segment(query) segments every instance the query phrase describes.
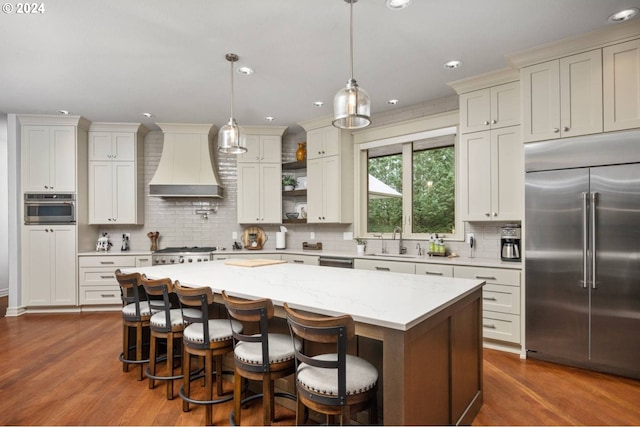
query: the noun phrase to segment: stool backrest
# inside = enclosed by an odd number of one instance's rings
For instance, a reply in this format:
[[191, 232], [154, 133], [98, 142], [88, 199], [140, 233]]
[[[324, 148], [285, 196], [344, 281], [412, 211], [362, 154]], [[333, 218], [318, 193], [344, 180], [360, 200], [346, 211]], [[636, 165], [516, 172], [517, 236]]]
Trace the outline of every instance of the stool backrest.
[[[154, 279], [149, 279], [142, 275], [141, 281], [147, 295], [149, 306], [161, 311], [165, 313], [165, 327], [163, 328], [163, 332], [167, 332], [171, 331], [171, 321], [170, 312], [172, 305], [170, 296], [174, 291], [174, 287], [170, 278]], [[157, 329], [159, 327], [153, 326]]]
[[140, 291], [143, 290], [142, 283], [142, 277], [138, 272], [134, 273], [124, 274], [120, 269], [116, 269], [115, 275], [120, 287], [121, 299], [124, 306], [131, 304], [135, 304], [135, 319], [131, 319], [134, 320], [140, 321], [141, 317], [140, 302], [145, 299], [145, 295]]
[[311, 355], [305, 354], [304, 345], [300, 349], [296, 348], [296, 361], [320, 368], [337, 369], [338, 391], [338, 396], [314, 395], [308, 397], [322, 404], [333, 405], [344, 405], [347, 399], [346, 380], [346, 359], [348, 342], [355, 336], [355, 324], [352, 317], [348, 315], [344, 315], [332, 317], [328, 316], [316, 316], [299, 313], [290, 308], [287, 303], [283, 303], [287, 319], [292, 336], [308, 341], [326, 344], [336, 343], [335, 353], [338, 357], [334, 360], [324, 360], [314, 359]]
[[[199, 323], [203, 324], [204, 340], [202, 344], [202, 348], [208, 348], [210, 341], [209, 329], [207, 326], [209, 318], [209, 310], [214, 302], [214, 296], [210, 287], [204, 287], [192, 288], [182, 286], [177, 279], [174, 283], [173, 288], [178, 298], [182, 312], [183, 321], [187, 323]], [[184, 310], [189, 307], [198, 308], [198, 315], [195, 316], [196, 311], [192, 310]]]
[[259, 328], [258, 334], [244, 334], [242, 330], [238, 331], [231, 324], [234, 341], [234, 346], [239, 342], [261, 342], [262, 348], [262, 365], [255, 365], [247, 364], [243, 367], [248, 370], [258, 372], [269, 372], [269, 353], [268, 326], [269, 320], [274, 316], [274, 307], [271, 299], [265, 298], [254, 300], [248, 300], [230, 296], [223, 289], [222, 296], [230, 318], [246, 323], [252, 323]]

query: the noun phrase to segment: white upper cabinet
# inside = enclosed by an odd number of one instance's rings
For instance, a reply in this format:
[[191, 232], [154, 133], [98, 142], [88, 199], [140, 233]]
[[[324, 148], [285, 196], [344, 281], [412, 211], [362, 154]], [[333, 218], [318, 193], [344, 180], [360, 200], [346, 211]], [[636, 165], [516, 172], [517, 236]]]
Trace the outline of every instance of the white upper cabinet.
[[602, 50], [598, 49], [526, 67], [521, 70], [523, 113], [522, 119], [523, 129], [523, 142], [529, 142], [598, 133], [603, 131], [602, 106]]
[[519, 82], [516, 81], [492, 87], [461, 94], [460, 97], [460, 133], [467, 133], [501, 128], [520, 124], [520, 91]]
[[336, 155], [340, 154], [340, 142], [341, 140], [340, 129], [333, 126], [325, 126], [320, 128], [314, 129], [307, 132], [307, 159], [313, 159]]
[[247, 152], [237, 156], [237, 163], [253, 162], [282, 163], [282, 147], [281, 149], [282, 140], [281, 136], [275, 135], [260, 135], [250, 134], [246, 136]]
[[603, 69], [604, 131], [614, 131], [640, 127], [640, 39], [627, 42], [603, 48]]
[[22, 125], [21, 147], [23, 190], [33, 192], [76, 192], [76, 128], [72, 126], [30, 125]]
[[144, 206], [143, 147], [144, 139], [147, 129], [139, 124], [109, 123], [95, 123], [90, 126], [88, 147], [89, 155], [89, 224], [144, 224]]

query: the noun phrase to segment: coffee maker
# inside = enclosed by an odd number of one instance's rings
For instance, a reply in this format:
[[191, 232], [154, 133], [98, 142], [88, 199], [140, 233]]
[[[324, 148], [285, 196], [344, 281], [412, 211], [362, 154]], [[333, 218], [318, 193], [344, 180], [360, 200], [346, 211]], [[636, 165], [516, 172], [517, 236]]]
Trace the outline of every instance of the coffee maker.
[[521, 261], [521, 226], [518, 224], [507, 224], [501, 227], [501, 261]]

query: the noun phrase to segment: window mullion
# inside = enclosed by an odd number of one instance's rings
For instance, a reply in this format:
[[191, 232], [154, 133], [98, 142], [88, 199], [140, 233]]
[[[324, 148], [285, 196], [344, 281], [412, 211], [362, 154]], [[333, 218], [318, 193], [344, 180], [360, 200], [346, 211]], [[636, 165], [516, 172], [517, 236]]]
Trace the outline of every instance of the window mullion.
[[402, 155], [403, 173], [402, 180], [403, 192], [402, 205], [403, 217], [401, 226], [403, 233], [406, 237], [411, 237], [412, 233], [412, 224], [413, 188], [413, 143], [411, 142], [403, 144]]

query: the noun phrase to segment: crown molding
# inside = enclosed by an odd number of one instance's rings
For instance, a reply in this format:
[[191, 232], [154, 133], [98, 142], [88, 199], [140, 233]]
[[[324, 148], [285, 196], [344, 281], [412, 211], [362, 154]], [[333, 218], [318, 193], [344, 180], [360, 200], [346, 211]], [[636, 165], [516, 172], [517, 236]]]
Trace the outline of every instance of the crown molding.
[[507, 67], [502, 69], [497, 70], [447, 83], [447, 85], [454, 89], [458, 95], [476, 90], [511, 82], [518, 81], [520, 77], [517, 69]]

